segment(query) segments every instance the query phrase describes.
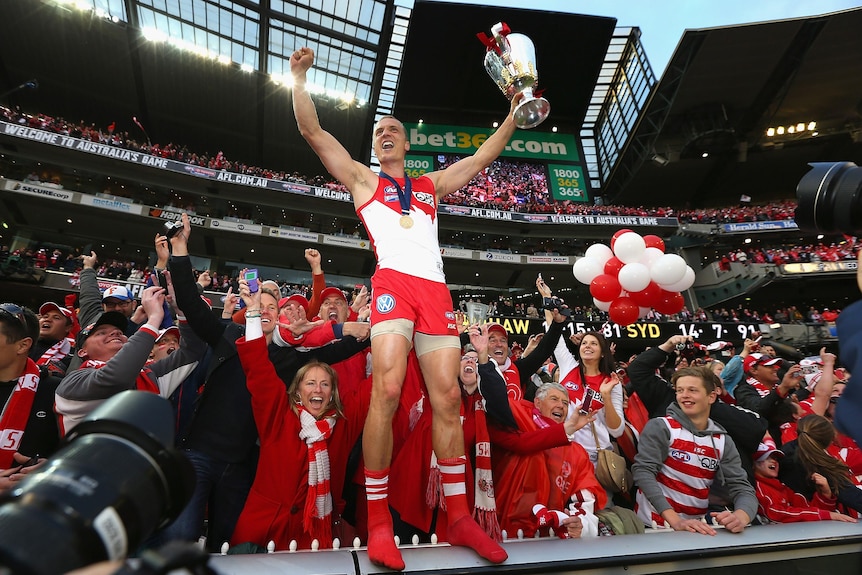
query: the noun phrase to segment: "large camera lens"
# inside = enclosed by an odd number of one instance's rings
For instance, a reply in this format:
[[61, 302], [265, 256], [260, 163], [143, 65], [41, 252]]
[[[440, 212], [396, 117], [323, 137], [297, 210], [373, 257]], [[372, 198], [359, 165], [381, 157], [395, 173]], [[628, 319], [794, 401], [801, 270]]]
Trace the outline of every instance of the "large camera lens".
[[862, 169], [852, 162], [817, 162], [808, 164], [813, 167], [800, 181], [797, 187], [797, 199], [798, 203], [795, 213], [795, 219], [798, 226], [805, 231], [838, 232], [853, 234], [862, 230], [862, 200], [859, 195], [862, 188]]
[[38, 575], [60, 573], [109, 559], [121, 559], [133, 552], [153, 531], [176, 517], [187, 503], [194, 485], [194, 471], [183, 455], [173, 449], [173, 423], [169, 403], [153, 393], [127, 391], [112, 397], [74, 428], [69, 437], [70, 443], [46, 462], [41, 469], [29, 475], [4, 500], [0, 508], [0, 564], [15, 573]]

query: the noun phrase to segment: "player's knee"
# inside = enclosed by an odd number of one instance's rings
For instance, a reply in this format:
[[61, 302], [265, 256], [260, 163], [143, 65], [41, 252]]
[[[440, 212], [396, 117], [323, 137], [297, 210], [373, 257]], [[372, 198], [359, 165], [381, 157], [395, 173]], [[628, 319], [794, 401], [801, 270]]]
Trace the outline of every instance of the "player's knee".
[[437, 390], [432, 399], [435, 409], [439, 409], [445, 412], [452, 412], [459, 413], [462, 396], [460, 387], [457, 384], [443, 389]]
[[372, 401], [376, 403], [381, 407], [385, 407], [393, 411], [397, 406], [399, 402], [402, 389], [402, 382], [393, 376], [387, 377], [385, 376], [374, 382], [372, 397]]

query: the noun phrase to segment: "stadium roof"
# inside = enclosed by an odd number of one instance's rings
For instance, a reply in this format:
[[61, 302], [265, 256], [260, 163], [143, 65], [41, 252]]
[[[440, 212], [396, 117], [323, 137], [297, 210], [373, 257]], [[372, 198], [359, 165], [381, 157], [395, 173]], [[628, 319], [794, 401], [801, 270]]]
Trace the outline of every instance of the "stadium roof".
[[[819, 16], [746, 25], [686, 31], [653, 93], [626, 150], [603, 191], [614, 203], [703, 207], [732, 204], [745, 194], [755, 202], [792, 197], [809, 161], [862, 160], [862, 75], [857, 73], [862, 62], [862, 42], [858, 41], [862, 26], [862, 8]], [[775, 135], [767, 135], [769, 128], [777, 129]]]

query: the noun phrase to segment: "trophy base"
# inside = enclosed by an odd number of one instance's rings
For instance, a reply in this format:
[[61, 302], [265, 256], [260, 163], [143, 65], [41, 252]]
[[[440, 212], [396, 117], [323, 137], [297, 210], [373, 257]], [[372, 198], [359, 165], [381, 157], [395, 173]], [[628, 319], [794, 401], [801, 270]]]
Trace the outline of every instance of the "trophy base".
[[516, 127], [520, 129], [529, 129], [537, 126], [543, 122], [548, 116], [550, 112], [550, 103], [544, 98], [532, 98], [523, 100], [516, 108], [513, 115]]

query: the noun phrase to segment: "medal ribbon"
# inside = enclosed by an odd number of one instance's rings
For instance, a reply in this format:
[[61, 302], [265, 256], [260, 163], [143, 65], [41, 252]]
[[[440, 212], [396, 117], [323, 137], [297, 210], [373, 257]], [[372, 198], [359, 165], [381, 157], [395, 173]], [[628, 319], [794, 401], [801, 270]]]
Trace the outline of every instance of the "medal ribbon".
[[410, 178], [405, 175], [405, 184], [404, 189], [398, 184], [394, 178], [381, 171], [378, 175], [386, 179], [396, 187], [399, 199], [401, 210], [401, 214], [406, 216], [410, 214], [410, 209], [412, 198], [412, 186]]

